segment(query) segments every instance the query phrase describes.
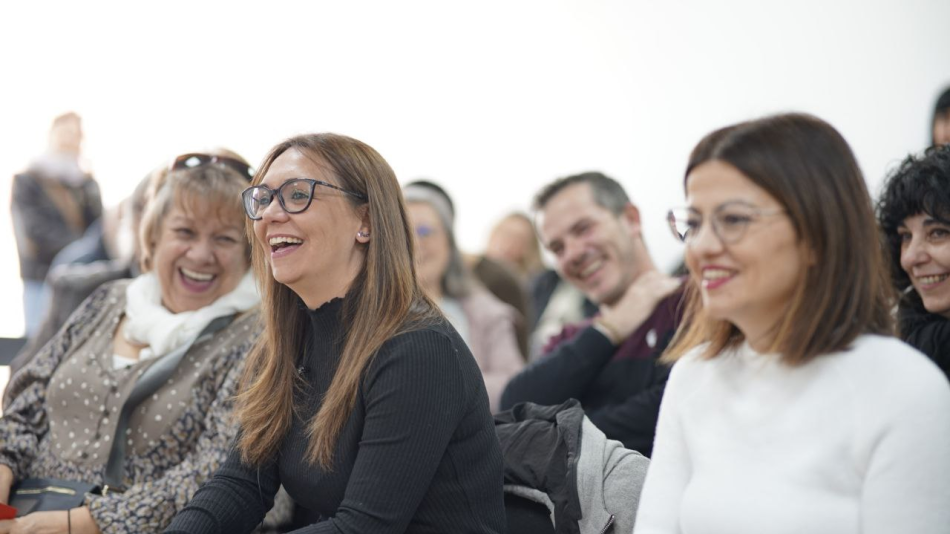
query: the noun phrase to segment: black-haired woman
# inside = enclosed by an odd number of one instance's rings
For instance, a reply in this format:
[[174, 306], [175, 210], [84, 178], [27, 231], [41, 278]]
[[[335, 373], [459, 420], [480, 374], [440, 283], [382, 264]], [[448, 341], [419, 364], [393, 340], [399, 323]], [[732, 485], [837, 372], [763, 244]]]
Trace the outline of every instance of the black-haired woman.
[[883, 192], [878, 204], [878, 219], [885, 238], [893, 283], [901, 295], [898, 311], [899, 333], [902, 339], [930, 357], [950, 379], [950, 145], [930, 148], [921, 156], [908, 156], [885, 183]]

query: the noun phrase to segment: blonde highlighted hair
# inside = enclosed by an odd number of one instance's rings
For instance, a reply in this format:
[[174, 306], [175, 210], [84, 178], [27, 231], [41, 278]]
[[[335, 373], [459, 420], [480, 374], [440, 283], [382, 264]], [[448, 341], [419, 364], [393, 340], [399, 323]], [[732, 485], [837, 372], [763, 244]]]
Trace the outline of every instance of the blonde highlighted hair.
[[[140, 268], [142, 273], [151, 271], [153, 255], [162, 231], [164, 219], [173, 208], [177, 207], [191, 214], [213, 213], [222, 221], [236, 221], [239, 225], [244, 219], [244, 213], [240, 198], [241, 193], [248, 185], [246, 179], [234, 170], [222, 165], [204, 165], [192, 168], [170, 171], [164, 166], [154, 170], [150, 175], [144, 199], [145, 205], [139, 228], [140, 260]], [[245, 243], [248, 259], [250, 254], [250, 243]]]

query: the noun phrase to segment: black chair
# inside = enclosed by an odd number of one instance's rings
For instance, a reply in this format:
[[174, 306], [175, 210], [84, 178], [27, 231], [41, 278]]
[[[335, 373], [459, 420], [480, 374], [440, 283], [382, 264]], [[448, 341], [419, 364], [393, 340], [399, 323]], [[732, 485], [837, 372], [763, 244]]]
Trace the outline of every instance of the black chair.
[[10, 365], [10, 363], [13, 359], [25, 345], [28, 340], [25, 338], [0, 338], [0, 365]]

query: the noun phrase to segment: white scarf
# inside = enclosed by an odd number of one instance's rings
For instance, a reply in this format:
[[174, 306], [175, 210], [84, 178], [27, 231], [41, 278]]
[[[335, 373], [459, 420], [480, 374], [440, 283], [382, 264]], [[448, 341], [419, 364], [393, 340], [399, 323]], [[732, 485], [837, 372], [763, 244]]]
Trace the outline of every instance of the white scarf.
[[195, 338], [211, 321], [217, 318], [249, 310], [261, 301], [252, 273], [248, 271], [235, 289], [206, 306], [197, 310], [173, 314], [161, 304], [161, 286], [156, 275], [152, 272], [140, 275], [127, 286], [125, 312], [127, 319], [124, 332], [126, 340], [132, 343], [147, 345], [138, 355], [141, 360], [165, 355]]

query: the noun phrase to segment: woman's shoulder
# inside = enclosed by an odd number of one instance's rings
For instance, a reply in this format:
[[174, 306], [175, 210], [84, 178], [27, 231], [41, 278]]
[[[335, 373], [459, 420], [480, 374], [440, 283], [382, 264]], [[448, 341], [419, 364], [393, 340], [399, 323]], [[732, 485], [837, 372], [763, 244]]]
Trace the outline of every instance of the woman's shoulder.
[[242, 359], [260, 337], [263, 331], [263, 326], [258, 308], [256, 307], [248, 311], [237, 315], [232, 321], [223, 328], [213, 334], [212, 338], [208, 341], [216, 352], [233, 354], [235, 358]]
[[909, 306], [899, 308], [899, 317], [901, 337], [904, 341], [932, 357], [940, 355], [950, 354], [950, 321], [945, 317]]
[[126, 288], [132, 279], [119, 279], [117, 280], [107, 281], [96, 288], [84, 299], [77, 310], [74, 315], [87, 317], [80, 322], [88, 322], [88, 318], [89, 314], [97, 314], [120, 307], [124, 307], [126, 300]]
[[936, 369], [926, 356], [910, 345], [895, 337], [882, 335], [866, 334], [858, 337], [854, 340], [849, 348], [837, 354], [843, 365], [863, 368], [866, 373], [887, 374], [896, 373], [901, 374], [926, 375]]
[[430, 369], [433, 373], [437, 372], [454, 373], [465, 366], [469, 359], [474, 366], [474, 360], [468, 347], [452, 326], [446, 319], [440, 317], [429, 320], [424, 323], [412, 325], [384, 342], [376, 355], [373, 367], [377, 370], [387, 367], [398, 366], [402, 368], [408, 368], [419, 365]]
[[411, 325], [385, 342], [380, 349], [380, 354], [389, 354], [409, 357], [416, 355], [423, 357], [441, 356], [456, 353], [461, 346], [467, 348], [455, 330], [445, 318], [436, 318], [421, 324]]
[[249, 310], [237, 315], [228, 327], [228, 329], [243, 331], [255, 336], [259, 335], [263, 330], [264, 326], [262, 321], [259, 307], [255, 306]]
[[[853, 342], [850, 348], [832, 356], [834, 364], [858, 395], [876, 398], [884, 391], [896, 392], [903, 391], [913, 394], [906, 398], [938, 398], [950, 401], [950, 384], [936, 365], [921, 352], [895, 337], [876, 335], [861, 335]], [[891, 400], [897, 396], [888, 395]]]
[[373, 391], [381, 387], [386, 391], [394, 387], [398, 389], [422, 382], [435, 389], [446, 388], [465, 388], [464, 384], [471, 382], [471, 378], [481, 376], [467, 347], [449, 325], [443, 321], [432, 324], [420, 325], [391, 337], [380, 347], [366, 371], [364, 383], [368, 391]]
[[[680, 375], [685, 375], [700, 372], [703, 367], [716, 364], [718, 359], [722, 354], [719, 355], [715, 358], [709, 358], [705, 356], [709, 348], [709, 342], [695, 346], [684, 353], [674, 362], [673, 371]], [[723, 352], [731, 352], [730, 348]]]

